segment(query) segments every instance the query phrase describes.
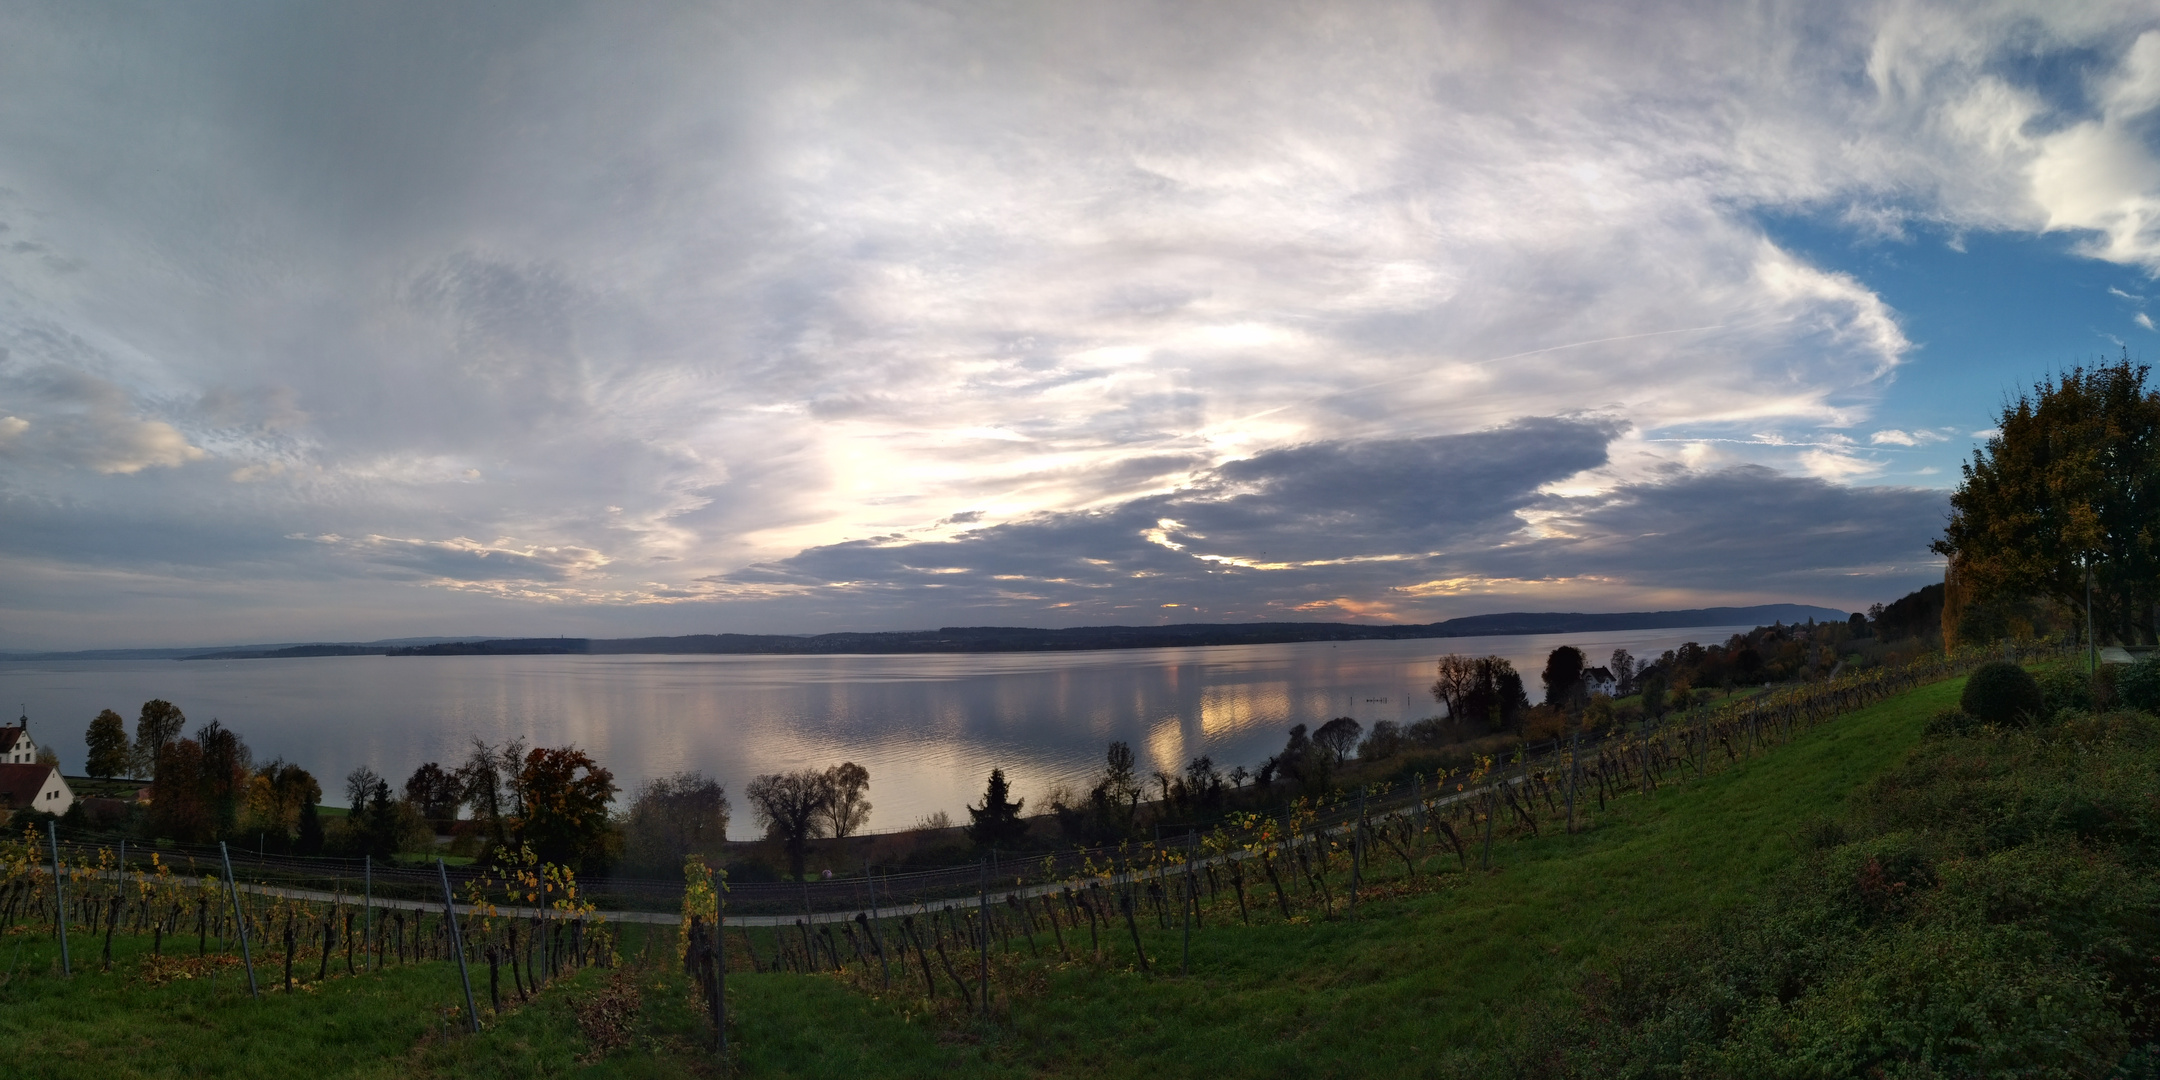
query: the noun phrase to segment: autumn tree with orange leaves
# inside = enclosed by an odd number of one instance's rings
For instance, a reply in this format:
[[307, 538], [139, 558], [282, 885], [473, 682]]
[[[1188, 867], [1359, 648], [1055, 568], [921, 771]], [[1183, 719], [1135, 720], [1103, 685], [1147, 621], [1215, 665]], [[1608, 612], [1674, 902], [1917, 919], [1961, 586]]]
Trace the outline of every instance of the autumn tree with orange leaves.
[[541, 860], [590, 871], [609, 864], [618, 852], [619, 841], [609, 819], [609, 807], [618, 791], [610, 771], [598, 765], [587, 753], [574, 747], [532, 748], [514, 780], [516, 803], [521, 811], [512, 828], [517, 839], [530, 846]]

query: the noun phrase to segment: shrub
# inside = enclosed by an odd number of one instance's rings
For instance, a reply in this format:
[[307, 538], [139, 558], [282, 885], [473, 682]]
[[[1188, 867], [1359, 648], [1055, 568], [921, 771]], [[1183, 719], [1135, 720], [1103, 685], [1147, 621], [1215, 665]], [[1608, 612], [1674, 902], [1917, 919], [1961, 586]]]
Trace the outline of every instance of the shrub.
[[2042, 693], [2044, 716], [2051, 716], [2063, 710], [2089, 711], [2096, 707], [2093, 681], [2079, 666], [2062, 665], [2048, 671], [2035, 679]]
[[2000, 727], [2021, 727], [2048, 713], [2039, 683], [2024, 668], [2010, 661], [1993, 661], [1978, 667], [1969, 678], [1960, 701], [1962, 710], [1984, 723]]
[[1929, 737], [1959, 736], [1972, 733], [1980, 726], [1979, 721], [1961, 709], [1947, 708], [1936, 713], [1929, 721], [1924, 730], [1924, 734]]
[[2115, 679], [2115, 687], [2123, 705], [2148, 712], [2160, 712], [2160, 653], [2155, 653], [2121, 669]]

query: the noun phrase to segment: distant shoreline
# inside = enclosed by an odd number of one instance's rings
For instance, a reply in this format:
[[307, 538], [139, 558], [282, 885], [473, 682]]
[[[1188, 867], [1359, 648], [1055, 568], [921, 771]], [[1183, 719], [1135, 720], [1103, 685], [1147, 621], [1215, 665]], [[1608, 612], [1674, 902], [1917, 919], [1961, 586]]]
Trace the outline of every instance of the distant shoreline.
[[1808, 605], [1777, 604], [1756, 606], [1613, 613], [1517, 612], [1470, 616], [1428, 624], [1267, 623], [1106, 626], [1053, 629], [1016, 627], [949, 627], [935, 630], [788, 635], [716, 634], [608, 639], [576, 638], [408, 638], [394, 641], [0, 654], [0, 661], [123, 659], [228, 660], [368, 656], [623, 655], [834, 655], [1045, 652], [1374, 640], [1404, 640], [1670, 629], [1700, 626], [1748, 626], [1846, 619], [1846, 612]]

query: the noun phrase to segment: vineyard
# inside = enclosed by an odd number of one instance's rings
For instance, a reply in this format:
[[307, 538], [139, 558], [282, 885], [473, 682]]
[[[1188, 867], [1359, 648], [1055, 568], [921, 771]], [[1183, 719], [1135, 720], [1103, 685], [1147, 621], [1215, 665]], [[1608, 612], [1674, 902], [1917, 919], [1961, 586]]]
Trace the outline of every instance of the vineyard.
[[[1243, 1060], [1264, 1060], [1271, 1040], [1330, 1054], [1347, 1032], [1406, 1027], [1401, 1046], [1476, 1043], [1493, 1021], [1460, 1010], [1551, 992], [1554, 971], [1633, 918], [1662, 924], [1716, 906], [1770, 858], [1777, 821], [1816, 806], [1897, 751], [1898, 739], [1844, 739], [1839, 716], [1888, 714], [1916, 733], [1912, 715], [1946, 692], [1939, 684], [1985, 657], [1973, 655], [1805, 686], [1479, 764], [1466, 774], [1285, 804], [1283, 812], [1114, 848], [923, 875], [867, 875], [852, 881], [732, 888], [695, 870], [671, 891], [680, 925], [643, 922], [655, 913], [603, 912], [570, 874], [531, 862], [457, 874], [237, 861], [234, 878], [154, 849], [88, 848], [31, 835], [9, 841], [0, 889], [0, 940], [10, 952], [0, 1003], [90, 1002], [102, 978], [143, 1010], [184, 1009], [224, 1025], [285, 999], [362, 1000], [366, 1011], [410, 1010], [385, 1028], [433, 1066], [517, 1044], [591, 1056], [635, 1038], [691, 1072], [713, 1066], [721, 1030], [738, 1064], [819, 1072], [848, 1059], [872, 1075], [958, 1057], [999, 1073], [1023, 1045], [1072, 1043], [1076, 1071], [1108, 1024], [1120, 1032], [1105, 1045], [1209, 1045]], [[1439, 1012], [1386, 999], [1406, 987], [1454, 1006]], [[1579, 909], [1594, 894], [1624, 899], [1599, 916]], [[1244, 999], [1252, 1016], [1219, 1013]], [[1858, 763], [1825, 772], [1825, 756]]]

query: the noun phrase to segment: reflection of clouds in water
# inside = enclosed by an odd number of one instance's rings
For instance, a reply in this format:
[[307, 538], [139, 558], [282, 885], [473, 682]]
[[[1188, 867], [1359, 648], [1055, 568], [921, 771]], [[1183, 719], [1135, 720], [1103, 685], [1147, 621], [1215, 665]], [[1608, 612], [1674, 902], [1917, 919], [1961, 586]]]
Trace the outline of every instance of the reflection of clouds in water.
[[1002, 768], [1031, 806], [1055, 782], [1084, 792], [1101, 770], [1105, 743], [1116, 738], [1134, 745], [1142, 772], [1171, 771], [1203, 753], [1223, 768], [1256, 765], [1280, 748], [1286, 728], [1349, 713], [1364, 724], [1429, 715], [1432, 660], [1446, 652], [1503, 654], [1523, 670], [1533, 692], [1544, 655], [1561, 642], [1575, 643], [1599, 663], [1617, 646], [1648, 658], [1685, 640], [1722, 641], [1732, 630], [1696, 630], [1072, 653], [805, 657], [519, 657], [371, 658], [181, 663], [149, 661], [0, 664], [0, 699], [26, 702], [34, 726], [60, 731], [106, 707], [131, 715], [149, 697], [173, 699], [197, 722], [216, 716], [243, 735], [261, 760], [277, 755], [300, 762], [332, 789], [349, 769], [366, 763], [399, 780], [422, 762], [461, 760], [470, 737], [584, 746], [613, 771], [627, 795], [648, 778], [690, 768], [718, 777], [736, 799], [736, 837], [753, 833], [740, 791], [758, 773], [857, 761], [872, 771], [873, 830], [898, 830], [939, 809], [961, 818], [963, 805], [979, 799], [990, 768]]

